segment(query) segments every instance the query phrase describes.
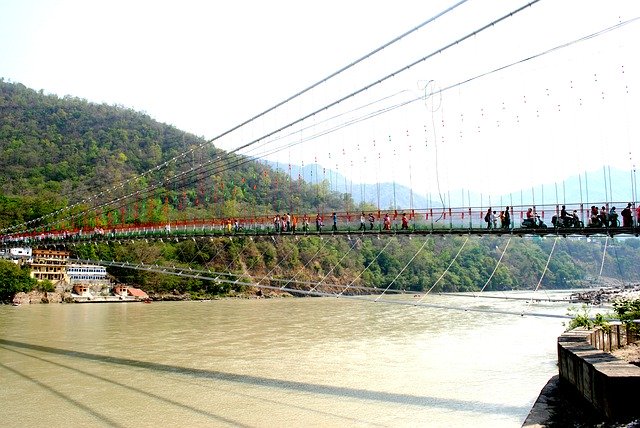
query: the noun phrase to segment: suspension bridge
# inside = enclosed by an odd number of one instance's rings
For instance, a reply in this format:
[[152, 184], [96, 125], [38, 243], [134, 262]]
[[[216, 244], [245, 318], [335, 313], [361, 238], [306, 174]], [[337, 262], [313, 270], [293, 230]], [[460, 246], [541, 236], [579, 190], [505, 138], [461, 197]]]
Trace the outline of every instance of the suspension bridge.
[[[447, 55], [456, 56], [461, 49], [476, 49], [486, 34], [497, 31], [513, 20], [523, 19], [540, 2], [536, 0], [482, 22], [428, 50], [417, 51], [412, 60], [391, 66], [373, 79], [364, 67], [375, 59], [453, 16], [467, 1], [458, 2], [316, 82], [220, 134], [167, 159], [147, 171], [94, 190], [92, 196], [77, 198], [68, 193], [69, 205], [50, 213], [0, 230], [0, 241], [5, 248], [28, 245], [70, 248], [77, 244], [104, 242], [261, 238], [343, 237], [354, 243], [365, 237], [384, 239], [392, 237], [491, 236], [592, 237], [637, 236], [640, 231], [634, 151], [638, 135], [632, 113], [638, 111], [633, 75], [640, 75], [622, 49], [614, 61], [604, 62], [577, 56], [585, 45], [621, 34], [639, 24], [636, 16], [605, 23], [593, 32], [515, 53], [519, 55], [469, 68], [469, 75], [455, 74], [454, 80], [425, 78], [425, 73], [447, 66]], [[196, 272], [97, 260], [90, 262], [237, 284], [240, 279], [222, 279], [229, 272]], [[571, 76], [561, 71], [541, 78], [537, 67], [546, 67], [550, 57], [564, 56], [567, 62], [583, 59], [583, 66]], [[317, 291], [321, 282], [303, 289], [248, 282], [243, 284], [285, 290], [303, 294], [341, 296], [348, 290], [373, 291], [352, 283], [340, 292]], [[570, 159], [578, 187], [567, 189], [567, 178], [558, 173]], [[629, 172], [623, 180], [612, 180], [611, 164]], [[552, 171], [553, 183], [545, 186], [538, 170]], [[487, 96], [483, 86], [504, 88]], [[332, 85], [349, 76], [339, 93]], [[418, 85], [418, 90], [411, 90], [403, 78]], [[539, 287], [553, 253], [553, 248], [540, 279]], [[423, 194], [423, 206], [415, 203], [419, 193]], [[530, 190], [506, 191], [519, 185]], [[625, 114], [612, 115], [614, 106]]]

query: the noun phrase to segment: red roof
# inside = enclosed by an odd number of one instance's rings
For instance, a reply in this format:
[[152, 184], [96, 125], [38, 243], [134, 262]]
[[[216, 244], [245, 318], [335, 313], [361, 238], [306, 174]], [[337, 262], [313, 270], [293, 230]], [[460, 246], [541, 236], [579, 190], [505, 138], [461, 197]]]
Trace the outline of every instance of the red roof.
[[140, 289], [129, 287], [128, 289], [128, 293], [133, 296], [138, 297], [143, 299], [148, 298], [148, 296], [145, 292]]

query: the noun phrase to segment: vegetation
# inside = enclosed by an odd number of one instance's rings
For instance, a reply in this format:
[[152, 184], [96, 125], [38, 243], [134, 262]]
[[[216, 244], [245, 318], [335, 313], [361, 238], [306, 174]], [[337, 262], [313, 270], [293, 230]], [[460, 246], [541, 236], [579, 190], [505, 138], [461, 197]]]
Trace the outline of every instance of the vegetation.
[[640, 299], [618, 299], [613, 303], [614, 309], [618, 318], [623, 322], [631, 326], [631, 328], [636, 329], [638, 324], [632, 322], [632, 321], [640, 319]]
[[615, 313], [611, 314], [604, 314], [598, 313], [591, 318], [588, 306], [584, 304], [579, 311], [574, 307], [569, 308], [569, 315], [574, 315], [568, 324], [567, 330], [571, 330], [578, 327], [582, 327], [590, 329], [595, 326], [599, 326], [607, 331], [611, 328], [607, 320], [614, 319], [618, 319], [629, 326], [633, 329], [637, 329], [637, 325], [631, 321], [640, 319], [640, 299], [621, 298], [614, 301], [613, 306]]
[[[215, 238], [199, 238], [161, 241], [105, 242], [81, 244], [73, 248], [79, 258], [109, 260], [147, 265], [172, 266], [186, 270], [208, 270], [214, 273], [205, 276], [227, 279], [222, 273], [228, 272], [279, 288], [283, 283], [277, 280], [295, 277], [296, 281], [311, 281], [344, 286], [354, 281], [355, 286], [372, 286], [385, 288], [393, 282], [393, 288], [411, 291], [425, 291], [433, 288], [432, 292], [478, 291], [489, 279], [506, 242], [506, 238], [483, 237], [471, 239], [441, 281], [437, 280], [447, 268], [465, 238], [416, 237], [396, 236], [379, 240], [371, 236], [346, 238], [326, 236], [311, 236], [301, 239], [282, 237], [252, 237], [238, 235]], [[517, 239], [513, 242], [485, 290], [522, 290], [535, 288], [538, 284], [552, 244], [544, 240]], [[177, 277], [150, 272], [110, 267], [108, 271], [121, 281], [139, 285], [147, 291], [170, 292], [213, 295], [229, 293], [232, 288], [229, 282]], [[541, 284], [544, 289], [560, 289], [584, 285], [580, 280], [597, 272], [599, 262], [590, 263], [581, 258], [589, 254], [579, 252], [582, 242], [563, 241], [557, 243], [558, 258], [552, 263]], [[297, 287], [295, 280], [288, 287]], [[574, 257], [562, 254], [569, 251]], [[262, 279], [268, 275], [272, 280]]]
[[[130, 194], [224, 154], [201, 137], [183, 132], [171, 126], [154, 121], [148, 116], [123, 107], [94, 104], [77, 98], [48, 95], [0, 79], [0, 115], [3, 119], [0, 132], [0, 228], [29, 221], [68, 205], [77, 203], [110, 186], [121, 183], [187, 152], [188, 156], [170, 164], [165, 168], [128, 183], [117, 196]], [[192, 176], [155, 190], [144, 200], [130, 200], [92, 216], [82, 216], [75, 220], [75, 225], [94, 227], [110, 223], [164, 221], [170, 219], [193, 219], [207, 217], [233, 217], [259, 215], [285, 211], [346, 210], [369, 207], [355, 207], [350, 195], [331, 192], [327, 180], [314, 184], [292, 179], [289, 175], [245, 157], [235, 155], [227, 156], [224, 164], [218, 164], [215, 171]]]
[[569, 322], [567, 326], [567, 331], [580, 327], [591, 329], [597, 326], [606, 331], [610, 331], [610, 326], [605, 315], [598, 313], [593, 317], [590, 316], [589, 306], [583, 304], [580, 310], [574, 307], [570, 307], [568, 310], [568, 315], [573, 315], [573, 318]]
[[9, 261], [3, 260], [0, 259], [0, 302], [9, 302], [17, 292], [29, 292], [35, 287], [37, 283], [35, 279], [30, 277], [29, 269], [19, 267], [18, 265]]
[[[161, 170], [129, 182], [119, 191], [125, 196], [224, 153], [212, 145], [203, 145], [205, 139], [152, 120], [149, 116], [122, 107], [93, 104], [81, 99], [49, 95], [0, 79], [0, 228], [28, 222], [72, 204], [80, 203], [96, 192], [123, 182], [192, 149], [189, 155]], [[419, 291], [431, 289], [463, 243], [463, 238], [419, 238], [396, 237], [382, 240], [365, 237], [355, 242], [340, 238], [258, 239], [240, 236], [228, 239], [139, 242], [105, 242], [74, 247], [77, 257], [160, 265], [164, 264], [238, 274], [261, 280], [266, 274], [277, 279], [295, 276], [298, 281], [318, 281], [326, 277], [325, 282], [385, 287], [392, 282], [394, 288]], [[373, 207], [364, 205], [356, 207], [349, 195], [330, 191], [329, 182], [308, 183], [272, 169], [269, 165], [235, 155], [216, 171], [155, 189], [148, 198], [127, 201], [94, 214], [77, 216], [59, 228], [106, 226], [112, 224], [222, 217], [227, 218], [290, 212], [373, 211]], [[485, 290], [530, 289], [537, 286], [553, 244], [552, 240], [515, 238]], [[471, 239], [457, 260], [433, 291], [477, 291], [489, 280], [507, 238], [480, 237]], [[541, 285], [546, 289], [574, 287], [587, 277], [596, 277], [602, 257], [603, 242], [564, 239], [559, 241]], [[178, 277], [149, 272], [110, 268], [110, 272], [120, 281], [138, 285], [149, 291], [191, 293], [195, 296], [228, 294], [233, 286], [221, 276], [217, 281]], [[640, 278], [640, 264], [637, 259], [640, 242], [633, 240], [620, 240], [609, 246], [603, 274], [628, 280]], [[263, 284], [282, 285], [276, 281], [263, 280]], [[424, 239], [429, 241], [418, 254]], [[83, 202], [75, 210], [87, 208]]]

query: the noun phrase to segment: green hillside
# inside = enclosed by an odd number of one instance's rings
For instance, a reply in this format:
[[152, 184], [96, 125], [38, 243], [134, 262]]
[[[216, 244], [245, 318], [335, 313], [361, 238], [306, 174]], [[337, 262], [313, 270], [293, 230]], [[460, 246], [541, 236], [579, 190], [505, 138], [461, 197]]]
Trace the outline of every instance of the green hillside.
[[[92, 103], [77, 98], [46, 95], [19, 84], [0, 81], [0, 189], [0, 228], [30, 220], [69, 204], [73, 204], [133, 177], [205, 143], [204, 139], [156, 121], [147, 115], [123, 107]], [[269, 214], [276, 212], [322, 208], [328, 210], [339, 209], [345, 206], [344, 196], [329, 191], [327, 182], [314, 185], [302, 181], [291, 183], [288, 175], [275, 171], [268, 166], [233, 155], [212, 170], [174, 182], [153, 192], [146, 202], [146, 210], [138, 209], [140, 216], [155, 217], [140, 220], [157, 220], [161, 213], [161, 206], [167, 203], [169, 210], [165, 214], [172, 218], [230, 217], [249, 213]], [[124, 188], [122, 192], [145, 189], [151, 183], [160, 181], [224, 154], [212, 145], [206, 149], [196, 150], [177, 162]]]
[[[123, 182], [204, 143], [203, 139], [154, 120], [147, 115], [117, 106], [100, 105], [75, 98], [46, 95], [21, 85], [0, 80], [0, 227], [7, 227], [37, 218]], [[336, 237], [293, 239], [248, 238], [192, 240], [169, 242], [103, 242], [96, 245], [80, 245], [72, 249], [78, 257], [208, 269], [220, 272], [234, 272], [256, 281], [269, 273], [272, 277], [332, 283], [384, 287], [393, 282], [393, 287], [408, 290], [428, 290], [437, 282], [432, 291], [470, 291], [482, 288], [491, 275], [506, 243], [506, 237], [472, 237], [448, 273], [438, 282], [465, 238], [377, 238], [368, 236], [356, 241]], [[237, 156], [225, 157], [223, 152], [210, 145], [206, 150], [198, 150], [156, 173], [131, 182], [122, 188], [122, 194], [138, 190], [219, 156], [227, 160], [214, 169], [157, 188], [146, 198], [111, 206], [115, 220], [126, 211], [127, 221], [158, 221], [210, 217], [228, 217], [322, 210], [326, 212], [355, 208], [349, 196], [330, 192], [328, 183], [311, 184], [303, 181], [290, 182], [287, 174], [275, 171], [266, 164]], [[529, 289], [537, 287], [554, 240], [513, 238], [509, 250], [487, 286], [486, 290]], [[541, 285], [545, 288], [564, 288], [580, 285], [581, 280], [598, 277], [604, 240], [580, 240], [560, 239]], [[229, 293], [231, 286], [213, 282], [110, 267], [110, 272], [120, 281], [142, 286], [146, 291], [188, 293], [194, 296], [210, 296]], [[606, 254], [603, 275], [626, 281], [636, 281], [640, 278], [639, 243], [638, 239], [616, 239]], [[88, 203], [77, 209], [92, 208]]]

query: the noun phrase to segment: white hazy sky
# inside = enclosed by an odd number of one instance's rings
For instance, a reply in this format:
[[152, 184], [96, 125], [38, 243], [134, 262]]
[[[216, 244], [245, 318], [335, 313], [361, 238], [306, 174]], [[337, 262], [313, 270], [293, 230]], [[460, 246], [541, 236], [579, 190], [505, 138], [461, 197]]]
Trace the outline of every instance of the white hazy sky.
[[[640, 102], [640, 62], [636, 47], [640, 36], [640, 19], [598, 36], [365, 121], [358, 118], [447, 86], [640, 16], [640, 1], [542, 0], [518, 14], [339, 105], [269, 139], [270, 144], [256, 144], [244, 153], [260, 156], [273, 151], [267, 158], [297, 164], [318, 162], [360, 181], [392, 180], [411, 185], [424, 193], [461, 187], [486, 194], [499, 194], [558, 180], [586, 171], [601, 170], [603, 164], [629, 170], [638, 162]], [[162, 1], [0, 0], [0, 77], [48, 93], [73, 96], [100, 103], [117, 104], [148, 113], [153, 118], [210, 139], [315, 82], [456, 3], [456, 1], [252, 1], [222, 2], [186, 0]], [[469, 0], [450, 13], [328, 83], [249, 126], [215, 142], [221, 148], [234, 149], [440, 49], [526, 3], [522, 1]], [[315, 139], [334, 127], [339, 130]], [[358, 124], [344, 127], [351, 120]]]

